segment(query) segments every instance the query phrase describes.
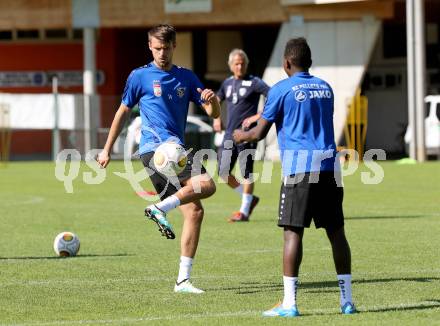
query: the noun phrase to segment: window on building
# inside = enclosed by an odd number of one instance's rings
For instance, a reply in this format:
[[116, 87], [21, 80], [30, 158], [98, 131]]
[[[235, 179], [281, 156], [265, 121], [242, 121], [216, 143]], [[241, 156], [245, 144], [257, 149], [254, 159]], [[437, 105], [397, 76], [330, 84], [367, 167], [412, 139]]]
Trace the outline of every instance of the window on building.
[[403, 23], [388, 22], [384, 22], [383, 27], [383, 58], [402, 58], [406, 57], [406, 25]]
[[40, 37], [40, 31], [37, 29], [31, 29], [27, 30], [17, 30], [17, 36], [16, 34], [17, 39], [28, 39], [26, 40], [35, 39], [39, 39]]
[[0, 30], [0, 42], [21, 42], [32, 41], [30, 42], [40, 41], [44, 42], [51, 41], [57, 42], [62, 41], [78, 41], [82, 40], [83, 36], [82, 29], [64, 29], [60, 28], [58, 29], [40, 29]]
[[81, 29], [74, 29], [73, 32], [73, 39], [75, 40], [79, 40], [83, 38], [83, 30]]
[[6, 41], [11, 40], [13, 39], [13, 35], [12, 31], [0, 31], [0, 41]]
[[49, 30], [45, 30], [45, 38], [48, 39], [67, 39], [68, 37], [68, 30], [66, 29], [47, 29]]

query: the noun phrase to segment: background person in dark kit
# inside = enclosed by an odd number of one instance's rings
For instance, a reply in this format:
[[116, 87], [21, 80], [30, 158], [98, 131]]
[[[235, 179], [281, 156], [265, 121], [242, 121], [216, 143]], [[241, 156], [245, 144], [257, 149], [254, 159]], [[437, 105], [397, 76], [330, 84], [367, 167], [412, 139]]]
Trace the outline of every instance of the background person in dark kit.
[[[261, 95], [267, 96], [270, 87], [263, 81], [260, 78], [247, 74], [247, 68], [249, 63], [249, 59], [244, 51], [240, 49], [234, 49], [229, 53], [228, 64], [233, 75], [225, 80], [223, 82], [217, 93], [219, 101], [226, 101], [227, 107], [227, 120], [224, 137], [222, 144], [219, 151], [218, 168], [220, 177], [227, 182], [228, 186], [235, 190], [241, 196], [242, 202], [239, 211], [233, 213], [228, 220], [231, 222], [244, 222], [248, 221], [253, 210], [259, 201], [259, 197], [253, 195], [254, 189], [254, 184], [251, 178], [254, 163], [253, 156], [249, 152], [255, 153], [257, 142], [251, 142], [238, 145], [234, 144], [232, 138], [233, 131], [238, 128], [248, 129], [254, 127], [256, 121], [260, 118], [260, 114], [257, 112], [259, 100]], [[231, 172], [237, 160], [238, 159], [241, 172], [244, 179], [243, 184], [240, 184], [236, 178]], [[214, 120], [213, 127], [216, 132], [220, 132], [222, 128], [220, 118]]]

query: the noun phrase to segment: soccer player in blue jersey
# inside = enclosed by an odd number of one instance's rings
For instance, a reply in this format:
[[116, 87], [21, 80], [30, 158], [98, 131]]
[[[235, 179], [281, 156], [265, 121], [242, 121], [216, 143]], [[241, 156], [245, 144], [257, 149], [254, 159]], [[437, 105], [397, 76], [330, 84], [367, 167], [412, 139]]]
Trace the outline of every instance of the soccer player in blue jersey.
[[294, 317], [299, 315], [296, 303], [296, 296], [298, 284], [298, 275], [303, 253], [302, 244], [304, 228], [309, 227], [313, 218], [316, 228], [324, 228], [330, 241], [340, 289], [340, 304], [343, 315], [356, 312], [351, 293], [351, 257], [350, 248], [344, 233], [344, 219], [342, 206], [343, 192], [340, 181], [340, 168], [336, 153], [333, 123], [334, 101], [333, 92], [329, 84], [318, 78], [309, 74], [309, 69], [312, 63], [310, 48], [304, 38], [296, 38], [288, 41], [285, 48], [283, 66], [289, 78], [281, 81], [272, 87], [257, 127], [246, 132], [239, 130], [234, 131], [234, 140], [238, 143], [245, 141], [256, 141], [265, 137], [274, 122], [276, 126], [281, 157], [284, 182], [281, 186], [278, 225], [284, 229], [283, 279], [284, 287], [284, 297], [282, 303], [263, 313], [264, 316]]
[[214, 92], [209, 89], [205, 89], [195, 74], [189, 70], [172, 64], [173, 52], [176, 46], [176, 32], [173, 26], [167, 25], [159, 25], [152, 28], [148, 33], [149, 46], [154, 60], [148, 64], [132, 71], [128, 78], [120, 106], [113, 121], [104, 149], [98, 156], [97, 161], [104, 168], [109, 164], [111, 149], [122, 128], [127, 117], [134, 106], [138, 103], [142, 120], [141, 141], [139, 147], [139, 154], [154, 186], [160, 196], [161, 201], [145, 208], [145, 215], [157, 224], [161, 233], [169, 239], [175, 239], [175, 234], [165, 215], [171, 210], [179, 206], [184, 218], [181, 240], [181, 253], [178, 277], [174, 288], [174, 292], [193, 293], [203, 293], [204, 291], [194, 287], [190, 281], [190, 275], [195, 254], [197, 249], [204, 212], [202, 207], [201, 200], [215, 194], [215, 184], [206, 172], [200, 162], [195, 162], [192, 153], [188, 154], [187, 166], [183, 172], [178, 175], [178, 182], [175, 182], [155, 169], [152, 159], [156, 148], [165, 141], [173, 141], [184, 145], [184, 135], [189, 103], [191, 101], [201, 106], [210, 117], [217, 118], [220, 114], [220, 105]]
[[[246, 73], [249, 61], [248, 57], [244, 51], [240, 49], [233, 49], [229, 55], [228, 64], [233, 75], [225, 80], [222, 84], [217, 94], [220, 101], [226, 101], [227, 105], [227, 119], [225, 135], [220, 150], [218, 161], [219, 176], [226, 181], [228, 185], [240, 195], [242, 200], [240, 210], [233, 213], [229, 220], [231, 222], [248, 222], [253, 210], [258, 203], [259, 198], [253, 195], [254, 188], [254, 184], [251, 178], [254, 161], [251, 153], [256, 151], [257, 142], [251, 142], [238, 145], [234, 144], [232, 138], [232, 134], [235, 129], [241, 128], [248, 129], [255, 126], [255, 122], [259, 119], [260, 115], [257, 111], [260, 95], [268, 96], [269, 86], [259, 78]], [[237, 160], [238, 159], [241, 172], [244, 179], [243, 184], [240, 184], [236, 178], [231, 172]], [[221, 120], [219, 118], [214, 120], [213, 126], [215, 131], [221, 131]]]

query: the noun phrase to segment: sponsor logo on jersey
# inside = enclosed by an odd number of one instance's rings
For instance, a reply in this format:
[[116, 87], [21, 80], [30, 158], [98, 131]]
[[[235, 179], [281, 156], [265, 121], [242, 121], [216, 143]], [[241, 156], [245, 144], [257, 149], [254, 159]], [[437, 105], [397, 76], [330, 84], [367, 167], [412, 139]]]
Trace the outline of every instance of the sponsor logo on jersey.
[[305, 91], [299, 90], [297, 91], [296, 91], [294, 96], [296, 101], [300, 102], [304, 102], [307, 98], [307, 93], [306, 95]]
[[230, 85], [228, 86], [227, 87], [226, 94], [226, 98], [229, 98], [232, 92], [232, 86]]
[[242, 82], [242, 86], [246, 87], [250, 87], [252, 84], [252, 80], [243, 80]]
[[153, 80], [153, 86], [154, 94], [156, 97], [160, 97], [162, 95], [162, 91], [161, 87], [160, 80]]
[[330, 90], [311, 90], [310, 89], [309, 94], [310, 99], [319, 98], [317, 99], [326, 98], [332, 98], [332, 94]]
[[235, 104], [238, 102], [238, 96], [236, 92], [235, 91], [232, 95], [232, 103]]
[[243, 87], [239, 89], [239, 95], [243, 97], [246, 93], [247, 89]]
[[184, 87], [178, 87], [176, 91], [177, 91], [177, 94], [179, 98], [182, 98], [185, 94], [185, 92], [186, 88]]

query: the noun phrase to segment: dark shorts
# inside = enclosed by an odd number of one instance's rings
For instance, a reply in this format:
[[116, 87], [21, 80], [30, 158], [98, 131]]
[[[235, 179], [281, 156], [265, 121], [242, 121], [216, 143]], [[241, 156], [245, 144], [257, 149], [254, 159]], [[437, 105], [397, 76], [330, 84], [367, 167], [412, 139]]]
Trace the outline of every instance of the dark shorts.
[[343, 204], [343, 187], [337, 187], [341, 183], [336, 183], [335, 176], [333, 172], [321, 172], [317, 181], [317, 175], [308, 173], [304, 174], [293, 175], [287, 178], [284, 178], [280, 193], [279, 214], [278, 226], [282, 227], [286, 226], [299, 227], [310, 227], [312, 218], [316, 228], [323, 228], [331, 230], [336, 230], [344, 225]]
[[219, 152], [218, 165], [218, 173], [220, 177], [226, 177], [231, 174], [237, 160], [237, 158], [239, 162], [240, 172], [243, 178], [248, 179], [253, 172], [254, 159], [256, 150], [257, 144], [256, 142], [250, 143], [245, 143], [237, 145], [230, 139], [224, 139], [221, 147]]
[[195, 162], [193, 153], [189, 153], [187, 163], [185, 169], [176, 177], [169, 177], [157, 171], [155, 168], [153, 161], [154, 152], [150, 152], [148, 153], [142, 154], [140, 158], [143, 164], [146, 169], [150, 179], [153, 185], [161, 200], [172, 195], [178, 191], [181, 187], [183, 182], [195, 176], [205, 174], [206, 170], [203, 166], [201, 162]]

